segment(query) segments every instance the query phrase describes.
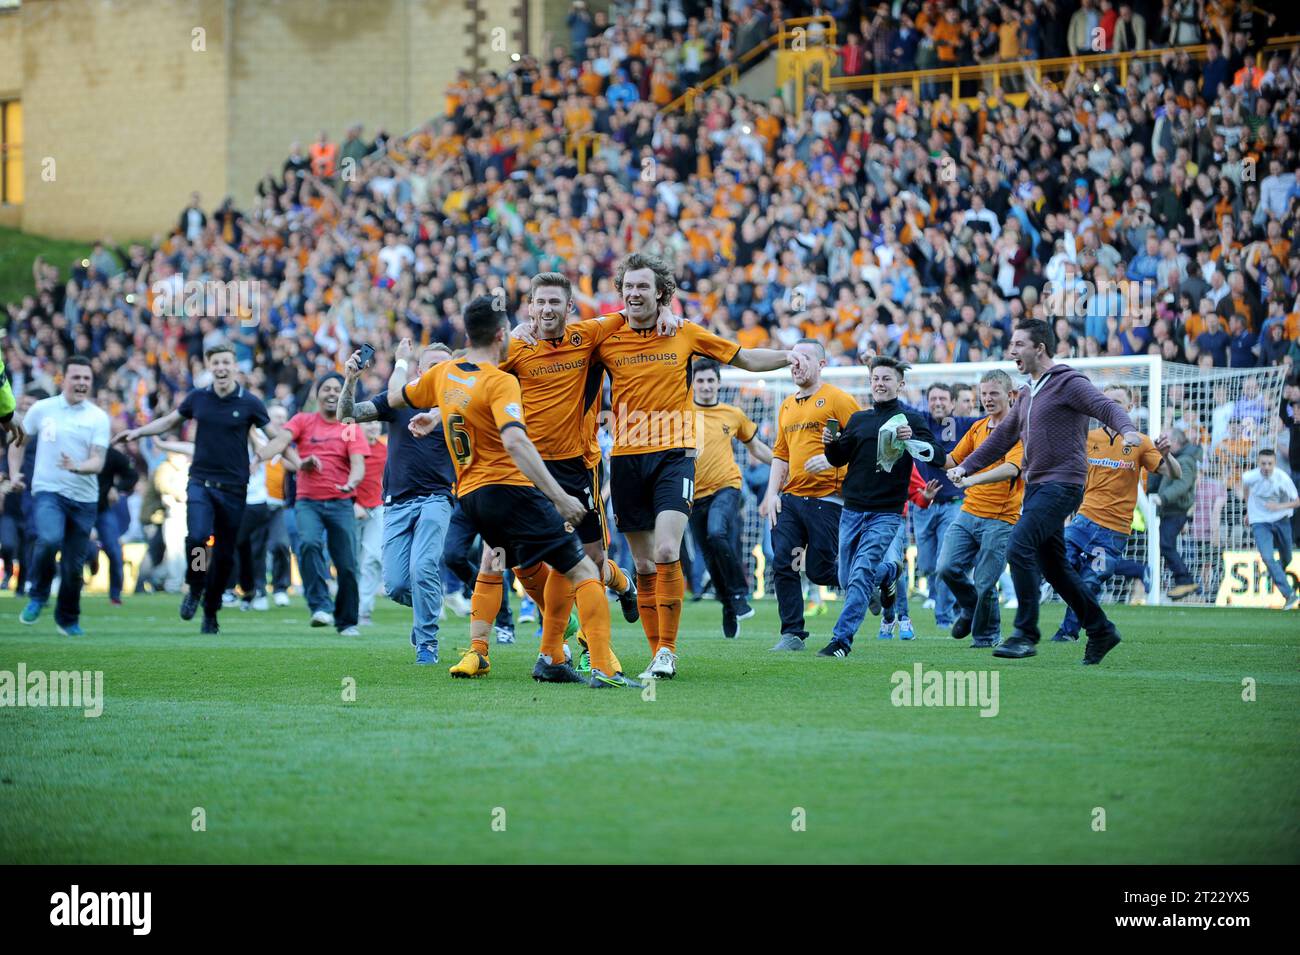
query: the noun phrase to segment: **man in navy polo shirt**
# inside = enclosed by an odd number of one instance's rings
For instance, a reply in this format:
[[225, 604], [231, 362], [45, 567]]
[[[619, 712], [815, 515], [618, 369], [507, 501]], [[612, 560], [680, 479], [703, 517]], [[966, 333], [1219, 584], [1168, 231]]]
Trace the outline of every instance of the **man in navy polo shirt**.
[[[391, 409], [384, 392], [369, 400], [355, 401], [355, 389], [362, 370], [358, 351], [347, 361], [345, 382], [339, 403], [339, 419], [346, 421], [383, 421], [390, 424], [388, 458], [384, 473], [384, 523], [383, 566], [385, 590], [391, 599], [415, 611], [410, 641], [417, 648], [416, 664], [429, 665], [438, 663], [438, 633], [443, 600], [440, 560], [453, 507], [454, 470], [441, 427], [425, 438], [413, 437], [407, 426], [419, 409]], [[399, 385], [415, 380], [437, 364], [450, 358], [450, 352], [443, 344], [425, 346], [414, 369], [409, 362], [414, 349], [410, 339], [403, 339], [396, 349], [393, 377]]]
[[[249, 478], [249, 429], [257, 425], [271, 437], [276, 433], [263, 402], [237, 383], [234, 349], [221, 342], [205, 351], [205, 364], [214, 381], [208, 387], [191, 391], [178, 408], [144, 426], [119, 433], [114, 444], [167, 432], [186, 419], [197, 423], [187, 491], [187, 589], [180, 607], [181, 620], [192, 620], [201, 598], [205, 606], [201, 633], [218, 634], [217, 614], [220, 609], [225, 583], [230, 577], [239, 528], [243, 517]], [[210, 536], [215, 539], [210, 555], [205, 544]]]

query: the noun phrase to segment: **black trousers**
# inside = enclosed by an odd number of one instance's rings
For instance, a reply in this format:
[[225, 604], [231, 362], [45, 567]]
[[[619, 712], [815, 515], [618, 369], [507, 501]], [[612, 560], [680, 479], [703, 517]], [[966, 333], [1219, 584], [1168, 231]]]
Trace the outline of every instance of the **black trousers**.
[[[187, 503], [186, 578], [192, 594], [203, 594], [205, 615], [215, 616], [220, 609], [225, 585], [230, 579], [238, 535], [245, 508], [246, 492], [207, 486], [192, 478], [187, 489]], [[206, 544], [209, 537], [215, 538], [209, 554]]]
[[287, 527], [285, 507], [268, 507], [268, 516], [266, 546], [264, 550], [270, 553], [272, 586], [273, 592], [286, 592], [291, 585], [291, 571], [292, 549]]
[[266, 504], [246, 505], [236, 544], [236, 554], [238, 569], [237, 578], [240, 591], [247, 600], [257, 595], [264, 595], [266, 591], [266, 572], [268, 541], [272, 513]]
[[800, 575], [801, 569], [813, 583], [838, 588], [838, 551], [841, 505], [824, 499], [808, 498], [785, 493], [780, 496], [781, 510], [772, 533], [773, 577], [781, 623], [781, 632], [807, 639], [808, 633], [804, 626], [803, 599]]
[[[452, 513], [444, 542], [444, 559], [450, 570], [463, 582], [463, 592], [466, 597], [471, 596], [481, 561], [482, 547], [477, 532], [458, 503]], [[495, 621], [497, 626], [513, 627], [513, 617], [508, 596], [512, 585], [512, 576], [508, 568], [504, 575], [501, 605]]]
[[1011, 534], [1008, 549], [1008, 561], [1018, 603], [1013, 636], [1024, 637], [1037, 644], [1039, 637], [1040, 582], [1044, 577], [1074, 612], [1082, 628], [1090, 634], [1103, 632], [1111, 626], [1096, 597], [1067, 559], [1064, 531], [1064, 521], [1079, 508], [1083, 495], [1083, 486], [1052, 482], [1028, 483], [1025, 492], [1022, 513]]
[[694, 501], [689, 523], [698, 554], [703, 558], [712, 578], [717, 599], [725, 603], [738, 596], [745, 596], [747, 591], [741, 553], [740, 491], [734, 488], [722, 488], [713, 494]]

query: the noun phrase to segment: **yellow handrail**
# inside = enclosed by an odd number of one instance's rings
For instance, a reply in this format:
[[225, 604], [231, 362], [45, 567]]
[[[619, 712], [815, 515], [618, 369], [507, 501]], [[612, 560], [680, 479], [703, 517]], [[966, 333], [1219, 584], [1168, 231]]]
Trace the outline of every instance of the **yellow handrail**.
[[[1001, 91], [1003, 76], [1021, 77], [1027, 67], [1041, 83], [1044, 73], [1066, 72], [1076, 65], [1083, 69], [1118, 66], [1121, 83], [1126, 83], [1129, 64], [1135, 61], [1158, 59], [1171, 52], [1186, 52], [1194, 60], [1204, 60], [1208, 48], [1204, 45], [1190, 46], [1100, 54], [960, 67], [949, 67], [847, 77], [833, 77], [827, 81], [827, 91], [834, 92], [870, 88], [874, 99], [881, 100], [882, 89], [910, 86], [919, 99], [921, 83], [951, 83], [953, 99], [960, 98], [960, 86], [963, 81], [992, 79], [995, 90]], [[1266, 50], [1300, 45], [1300, 36], [1286, 36], [1270, 39], [1265, 45]]]
[[660, 113], [667, 114], [683, 108], [688, 112], [693, 112], [696, 99], [705, 92], [724, 83], [734, 83], [739, 79], [741, 66], [760, 56], [775, 46], [783, 47], [786, 42], [809, 37], [807, 27], [813, 24], [820, 24], [824, 31], [821, 45], [835, 46], [838, 32], [834, 18], [826, 15], [796, 18], [777, 22], [778, 30], [734, 61], [696, 85], [689, 88], [681, 95], [663, 107]]

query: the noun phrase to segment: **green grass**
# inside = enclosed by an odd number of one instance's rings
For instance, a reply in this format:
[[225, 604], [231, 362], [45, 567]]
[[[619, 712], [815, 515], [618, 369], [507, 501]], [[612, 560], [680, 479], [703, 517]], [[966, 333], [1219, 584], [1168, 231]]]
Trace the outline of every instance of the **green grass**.
[[[493, 649], [494, 672], [478, 681], [451, 681], [452, 646], [466, 643], [463, 621], [450, 622], [439, 668], [416, 667], [406, 639], [407, 611], [385, 603], [360, 641], [309, 628], [301, 605], [264, 614], [223, 613], [220, 637], [203, 637], [176, 618], [176, 598], [139, 596], [120, 609], [88, 597], [82, 640], [59, 638], [48, 612], [34, 629], [18, 624], [19, 600], [0, 601], [0, 668], [103, 670], [106, 708], [97, 720], [68, 709], [0, 708], [0, 862], [861, 862], [1294, 863], [1300, 860], [1298, 746], [1300, 615], [1261, 610], [1119, 609], [1125, 641], [1099, 668], [1080, 667], [1081, 646], [1044, 643], [1033, 660], [999, 661], [922, 625], [917, 643], [880, 643], [865, 633], [847, 661], [766, 653], [776, 630], [775, 607], [766, 601], [735, 643], [721, 639], [716, 603], [687, 604], [679, 677], [646, 702], [639, 693], [533, 684], [534, 641]], [[916, 662], [942, 669], [996, 668], [1000, 675], [1000, 713], [984, 719], [974, 709], [893, 707], [890, 675]], [[643, 637], [619, 619], [615, 647], [633, 674], [647, 661]], [[1257, 681], [1257, 702], [1242, 702], [1244, 677]], [[193, 808], [206, 810], [207, 831], [191, 831]], [[344, 677], [356, 679], [356, 702], [341, 700]], [[833, 618], [812, 621], [818, 647]], [[796, 806], [806, 811], [806, 831], [791, 828]], [[1095, 806], [1106, 812], [1105, 832], [1092, 830]], [[491, 828], [496, 807], [505, 809], [505, 832]], [[1043, 613], [1048, 628], [1060, 617], [1058, 603]]]
[[53, 239], [24, 233], [13, 229], [0, 227], [0, 305], [20, 302], [24, 296], [34, 294], [32, 267], [36, 256], [43, 256], [45, 261], [58, 267], [61, 281], [68, 280], [71, 262], [90, 256], [93, 243]]

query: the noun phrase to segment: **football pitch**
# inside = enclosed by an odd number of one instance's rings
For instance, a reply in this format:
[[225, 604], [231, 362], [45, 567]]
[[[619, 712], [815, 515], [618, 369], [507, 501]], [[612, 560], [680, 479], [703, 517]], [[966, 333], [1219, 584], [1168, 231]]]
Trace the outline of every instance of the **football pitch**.
[[[48, 610], [35, 628], [18, 624], [19, 600], [0, 600], [0, 671], [103, 671], [103, 713], [94, 719], [72, 708], [0, 707], [0, 863], [470, 863], [474, 862], [681, 863], [1294, 863], [1300, 861], [1299, 612], [1117, 608], [1124, 641], [1100, 667], [1081, 667], [1082, 645], [1042, 643], [1034, 660], [1000, 660], [945, 636], [919, 614], [917, 642], [878, 642], [870, 616], [848, 660], [817, 658], [834, 616], [810, 620], [809, 653], [768, 654], [778, 628], [775, 604], [764, 600], [735, 642], [722, 639], [717, 603], [686, 604], [678, 678], [645, 693], [534, 684], [532, 625], [521, 626], [517, 645], [492, 647], [493, 672], [477, 681], [452, 681], [445, 671], [468, 640], [465, 621], [448, 618], [439, 667], [416, 667], [406, 638], [410, 612], [380, 600], [374, 626], [352, 641], [308, 626], [302, 602], [266, 613], [223, 612], [221, 636], [205, 637], [176, 617], [177, 597], [131, 597], [124, 608], [86, 597], [83, 640], [59, 637]], [[925, 699], [899, 688], [895, 673], [914, 674], [921, 671], [983, 671], [986, 690], [997, 673], [997, 707], [897, 706]], [[633, 675], [649, 658], [639, 626], [624, 624], [614, 603], [616, 650]], [[1059, 602], [1044, 609], [1044, 630], [1050, 635], [1063, 610]]]

